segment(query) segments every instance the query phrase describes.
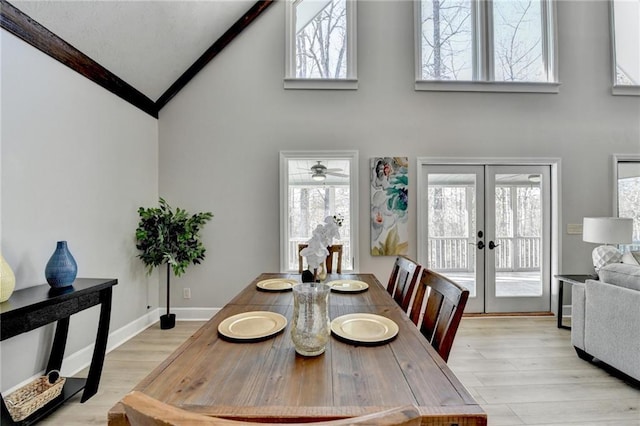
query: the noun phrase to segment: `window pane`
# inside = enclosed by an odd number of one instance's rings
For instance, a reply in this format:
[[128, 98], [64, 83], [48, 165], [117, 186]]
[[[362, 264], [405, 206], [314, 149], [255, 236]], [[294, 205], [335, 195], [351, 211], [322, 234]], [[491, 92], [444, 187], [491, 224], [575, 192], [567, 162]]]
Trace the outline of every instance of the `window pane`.
[[472, 80], [473, 64], [471, 2], [458, 0], [423, 0], [421, 6], [421, 20], [422, 24], [421, 35], [421, 74], [423, 80]]
[[476, 297], [476, 253], [475, 244], [476, 226], [475, 222], [476, 214], [476, 174], [436, 173], [428, 173], [427, 200], [427, 228], [428, 232], [427, 247], [427, 267], [442, 273], [455, 280], [471, 291], [470, 297]]
[[[496, 231], [496, 238], [508, 238], [513, 237], [513, 221], [512, 196], [511, 187], [505, 186], [496, 186], [495, 190], [496, 204], [495, 223]], [[502, 175], [497, 175], [495, 180], [499, 180]]]
[[428, 226], [430, 237], [455, 238], [469, 238], [470, 225], [468, 208], [473, 205], [473, 191], [468, 191], [466, 187], [462, 186], [446, 186], [432, 185], [428, 187], [429, 206], [428, 217], [429, 221]]
[[541, 189], [538, 182], [538, 186], [520, 187], [517, 188], [517, 210], [518, 214], [517, 231], [517, 237], [540, 237], [542, 234], [542, 222]]
[[[343, 245], [342, 270], [353, 270], [351, 247], [351, 220], [350, 209], [351, 197], [349, 172], [350, 168], [350, 160], [342, 159], [296, 159], [288, 161], [288, 170], [289, 174], [287, 178], [288, 196], [288, 215], [287, 270], [298, 270], [298, 244], [307, 242], [311, 237], [314, 229], [320, 224], [324, 223], [324, 217], [338, 215], [343, 219], [339, 232], [341, 237], [332, 242]], [[321, 180], [314, 180], [312, 168], [321, 163], [325, 168], [325, 177]]]
[[627, 162], [622, 162], [618, 163], [618, 217], [631, 218], [634, 220], [633, 227], [633, 234], [631, 250], [640, 250], [640, 210], [638, 206], [640, 206], [640, 162], [631, 161]]
[[295, 6], [296, 27], [295, 50], [296, 78], [320, 78], [343, 79], [347, 77], [347, 37], [346, 0], [300, 0]]
[[493, 2], [494, 44], [494, 55], [495, 81], [504, 81], [533, 82], [547, 81], [542, 48], [542, 24], [540, 4], [538, 0], [525, 1], [513, 0], [498, 0]]
[[640, 0], [614, 0], [614, 19], [616, 71], [616, 85], [640, 85]]

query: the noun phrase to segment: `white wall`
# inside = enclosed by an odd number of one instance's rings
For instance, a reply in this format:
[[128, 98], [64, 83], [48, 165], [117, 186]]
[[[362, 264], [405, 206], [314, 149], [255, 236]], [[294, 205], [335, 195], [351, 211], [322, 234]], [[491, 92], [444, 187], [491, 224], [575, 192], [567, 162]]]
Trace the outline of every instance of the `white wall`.
[[[261, 271], [278, 271], [279, 245], [278, 154], [280, 150], [358, 149], [360, 158], [359, 235], [361, 270], [374, 272], [384, 281], [394, 258], [369, 256], [369, 217], [368, 166], [371, 156], [408, 155], [413, 166], [417, 157], [557, 157], [562, 159], [562, 230], [569, 223], [581, 223], [582, 217], [611, 214], [611, 153], [640, 153], [640, 98], [611, 96], [608, 6], [605, 1], [561, 1], [559, 5], [560, 95], [414, 92], [413, 87], [413, 7], [409, 1], [362, 1], [359, 5], [359, 91], [284, 91], [282, 80], [284, 73], [284, 2], [276, 2], [162, 110], [159, 122], [3, 31], [2, 37], [1, 226], [2, 253], [15, 271], [19, 288], [45, 282], [43, 270], [57, 240], [66, 239], [79, 265], [79, 276], [117, 277], [110, 330], [115, 330], [145, 315], [147, 302], [155, 309], [164, 296], [164, 275], [146, 277], [133, 243], [138, 207], [155, 205], [159, 194], [173, 204], [193, 211], [211, 211], [216, 215], [202, 232], [208, 251], [204, 264], [189, 268], [184, 276], [173, 280], [172, 306], [220, 307]], [[44, 367], [52, 335], [52, 326], [1, 343], [0, 390], [11, 387]], [[562, 272], [589, 271], [591, 245], [583, 244], [579, 236], [562, 235]], [[97, 307], [72, 317], [68, 355], [90, 344], [95, 336]], [[416, 233], [416, 167], [410, 169], [410, 234]], [[181, 287], [191, 287], [193, 299], [183, 301]], [[415, 238], [410, 241], [410, 256], [416, 256]]]
[[[3, 30], [0, 34], [2, 43], [1, 220], [2, 253], [15, 272], [18, 289], [45, 283], [44, 268], [58, 240], [66, 240], [77, 262], [79, 277], [113, 277], [120, 281], [114, 289], [111, 330], [115, 330], [144, 315], [148, 301], [156, 308], [158, 303], [157, 276], [147, 277], [139, 260], [135, 258], [135, 231], [138, 219], [137, 207], [157, 202], [158, 129], [156, 120]], [[0, 388], [6, 390], [45, 368], [53, 330], [53, 325], [1, 342]], [[99, 307], [72, 316], [66, 354], [71, 354], [95, 341]]]
[[[359, 91], [283, 91], [284, 61], [284, 2], [277, 2], [235, 40], [161, 111], [159, 120], [160, 192], [169, 202], [194, 211], [210, 210], [216, 215], [202, 232], [208, 251], [204, 264], [191, 268], [173, 285], [172, 304], [176, 306], [221, 306], [261, 271], [277, 271], [279, 247], [278, 152], [282, 150], [357, 149], [360, 157], [359, 235], [361, 271], [375, 272], [382, 281], [387, 278], [393, 259], [369, 256], [369, 217], [368, 166], [371, 156], [408, 156], [413, 166], [417, 157], [553, 157], [562, 158], [562, 230], [569, 223], [581, 223], [583, 216], [611, 215], [611, 153], [640, 153], [640, 98], [611, 96], [610, 55], [608, 5], [605, 1], [560, 1], [558, 7], [561, 93], [557, 94], [455, 93], [419, 92], [413, 91], [413, 9], [411, 1], [361, 1], [358, 7], [358, 53]], [[582, 242], [580, 236], [562, 234], [561, 273], [589, 272], [591, 246]], [[416, 166], [410, 170], [410, 234], [416, 234]], [[191, 287], [193, 299], [182, 300], [181, 287]], [[410, 241], [410, 256], [416, 256], [416, 238]]]

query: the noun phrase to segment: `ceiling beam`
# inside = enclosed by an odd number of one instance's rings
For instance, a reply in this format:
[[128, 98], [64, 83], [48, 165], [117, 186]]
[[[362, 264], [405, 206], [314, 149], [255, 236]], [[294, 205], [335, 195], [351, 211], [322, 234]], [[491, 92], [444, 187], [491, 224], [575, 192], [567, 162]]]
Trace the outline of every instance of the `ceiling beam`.
[[219, 38], [166, 90], [159, 99], [155, 102], [108, 70], [15, 7], [6, 0], [0, 0], [0, 27], [4, 29], [46, 54], [106, 89], [157, 119], [159, 111], [200, 71], [263, 12], [276, 0], [259, 0]]
[[156, 102], [157, 111], [160, 111], [178, 92], [183, 89], [194, 76], [200, 71], [232, 41], [264, 11], [276, 0], [259, 0], [218, 39], [165, 91]]
[[13, 34], [24, 41], [109, 91], [154, 117], [158, 118], [158, 107], [154, 102], [142, 93], [56, 35], [5, 0], [0, 0], [0, 27]]

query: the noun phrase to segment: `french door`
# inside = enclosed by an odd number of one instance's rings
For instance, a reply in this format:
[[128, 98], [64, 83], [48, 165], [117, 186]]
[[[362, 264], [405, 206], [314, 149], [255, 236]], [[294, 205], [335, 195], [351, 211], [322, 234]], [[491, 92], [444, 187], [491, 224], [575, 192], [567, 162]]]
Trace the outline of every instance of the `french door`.
[[515, 312], [537, 312], [550, 311], [550, 166], [532, 165], [423, 165], [422, 178], [426, 192], [420, 195], [424, 204], [422, 226], [424, 247], [420, 261], [429, 268], [449, 277], [470, 290], [470, 297], [465, 311], [482, 313]]

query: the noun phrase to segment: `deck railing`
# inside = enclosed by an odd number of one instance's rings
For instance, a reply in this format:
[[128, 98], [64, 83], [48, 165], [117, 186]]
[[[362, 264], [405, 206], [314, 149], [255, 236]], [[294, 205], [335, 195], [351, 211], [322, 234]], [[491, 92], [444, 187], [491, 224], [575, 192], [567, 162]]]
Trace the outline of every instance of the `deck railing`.
[[[476, 243], [475, 238], [438, 238], [430, 237], [428, 245], [429, 268], [441, 271], [470, 271], [474, 270]], [[497, 271], [530, 271], [539, 269], [541, 252], [540, 237], [515, 237], [511, 238], [497, 238], [495, 251]]]

